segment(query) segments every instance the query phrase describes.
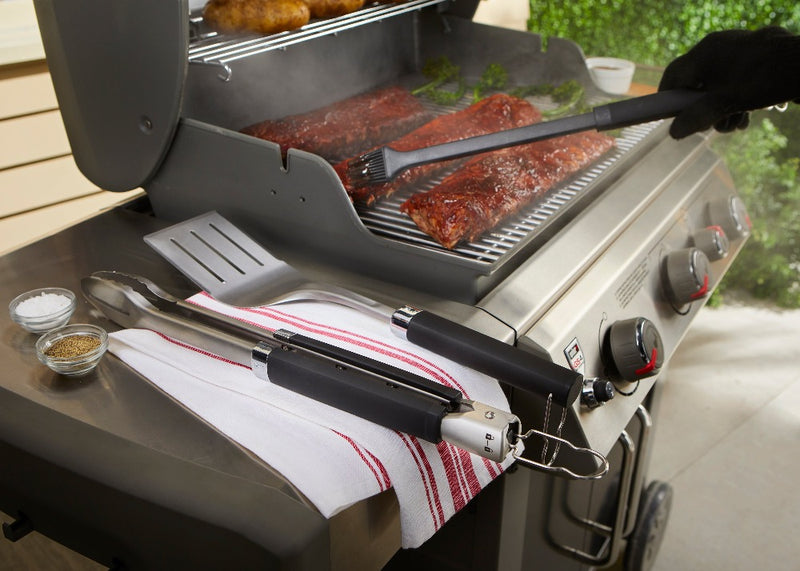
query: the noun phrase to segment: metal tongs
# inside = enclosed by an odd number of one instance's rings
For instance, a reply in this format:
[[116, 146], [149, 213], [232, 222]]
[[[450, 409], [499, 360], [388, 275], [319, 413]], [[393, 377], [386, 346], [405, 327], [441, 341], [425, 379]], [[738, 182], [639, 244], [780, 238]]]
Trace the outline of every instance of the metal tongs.
[[[268, 331], [174, 297], [146, 278], [112, 271], [101, 271], [83, 279], [81, 285], [85, 297], [106, 317], [123, 327], [151, 329], [205, 350], [251, 369], [257, 377], [389, 428], [410, 434], [434, 443], [443, 441], [497, 462], [502, 462], [510, 456], [527, 467], [575, 479], [594, 479], [602, 477], [608, 470], [608, 460], [593, 449], [578, 447], [560, 437], [536, 430], [522, 431], [520, 419], [513, 414], [482, 403], [465, 399], [460, 391], [439, 384], [404, 370], [287, 330]], [[535, 434], [559, 446], [563, 445], [593, 458], [596, 469], [588, 474], [579, 474], [567, 468], [553, 465], [554, 455], [549, 462], [539, 462], [523, 457], [523, 441]]]

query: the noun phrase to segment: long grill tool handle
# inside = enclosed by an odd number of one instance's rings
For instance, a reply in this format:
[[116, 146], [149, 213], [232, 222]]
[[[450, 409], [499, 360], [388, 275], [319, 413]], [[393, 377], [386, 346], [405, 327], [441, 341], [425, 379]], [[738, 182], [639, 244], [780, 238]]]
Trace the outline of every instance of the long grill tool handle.
[[415, 166], [462, 157], [591, 130], [601, 131], [621, 128], [676, 116], [681, 111], [706, 94], [702, 92], [686, 90], [671, 90], [612, 103], [596, 107], [591, 111], [577, 115], [547, 121], [408, 151], [398, 151], [386, 146], [362, 156], [366, 166], [355, 160], [351, 166], [353, 181], [361, 184], [365, 173], [367, 181], [378, 182], [393, 179], [398, 173]]
[[367, 372], [297, 350], [274, 349], [262, 341], [252, 351], [252, 365], [254, 373], [262, 379], [388, 428], [411, 434], [436, 444], [442, 440], [441, 428], [442, 420], [447, 412], [447, 406], [438, 401], [383, 380]]
[[595, 107], [592, 112], [597, 130], [601, 131], [621, 128], [652, 121], [674, 117], [689, 106], [705, 96], [705, 92], [689, 90], [668, 90], [652, 94], [619, 101]]
[[432, 313], [405, 306], [392, 315], [393, 330], [411, 342], [452, 360], [493, 377], [500, 381], [519, 389], [535, 393], [545, 397], [552, 394], [553, 402], [562, 406], [571, 406], [581, 393], [583, 382], [582, 375], [545, 359]]
[[285, 343], [290, 347], [298, 347], [329, 358], [335, 359], [356, 368], [378, 375], [386, 376], [402, 384], [409, 390], [416, 391], [446, 403], [448, 411], [455, 411], [462, 405], [463, 394], [457, 389], [443, 385], [386, 363], [380, 362], [351, 351], [293, 332], [284, 330], [276, 330], [272, 335], [274, 339], [281, 343]]

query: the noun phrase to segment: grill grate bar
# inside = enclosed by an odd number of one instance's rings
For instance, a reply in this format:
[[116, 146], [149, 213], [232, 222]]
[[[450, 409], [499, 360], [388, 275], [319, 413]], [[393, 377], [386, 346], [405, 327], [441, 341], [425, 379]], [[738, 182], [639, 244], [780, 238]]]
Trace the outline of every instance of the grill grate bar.
[[453, 250], [447, 250], [421, 231], [407, 215], [400, 210], [400, 206], [414, 193], [427, 191], [438, 185], [450, 172], [426, 182], [416, 189], [402, 190], [389, 197], [381, 199], [371, 206], [357, 205], [356, 209], [361, 220], [368, 229], [377, 235], [440, 251], [453, 253], [480, 263], [491, 264], [499, 260], [541, 231], [552, 218], [568, 207], [590, 187], [603, 173], [637, 147], [661, 122], [656, 122], [624, 128], [617, 138], [615, 150], [562, 187], [552, 189], [541, 198], [501, 226], [488, 232], [473, 242], [461, 244]]

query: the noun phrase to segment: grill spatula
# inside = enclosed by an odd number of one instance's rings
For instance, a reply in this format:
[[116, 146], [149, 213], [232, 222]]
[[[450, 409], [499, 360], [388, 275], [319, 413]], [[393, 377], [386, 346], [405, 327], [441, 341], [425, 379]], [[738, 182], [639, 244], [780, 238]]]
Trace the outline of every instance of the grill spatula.
[[244, 305], [312, 300], [333, 302], [382, 318], [410, 342], [520, 389], [548, 397], [561, 406], [571, 406], [580, 394], [583, 386], [583, 377], [578, 373], [430, 312], [407, 306], [396, 309], [341, 288], [311, 282], [295, 269], [273, 256], [238, 228], [216, 212], [210, 212], [146, 236], [145, 241], [195, 283], [215, 298], [225, 303]]
[[406, 169], [424, 164], [462, 157], [589, 130], [605, 131], [672, 117], [703, 96], [704, 92], [685, 90], [672, 90], [620, 101], [596, 107], [591, 112], [526, 126], [409, 151], [396, 151], [390, 147], [384, 146], [364, 154], [348, 163], [347, 175], [350, 183], [356, 187], [387, 182]]

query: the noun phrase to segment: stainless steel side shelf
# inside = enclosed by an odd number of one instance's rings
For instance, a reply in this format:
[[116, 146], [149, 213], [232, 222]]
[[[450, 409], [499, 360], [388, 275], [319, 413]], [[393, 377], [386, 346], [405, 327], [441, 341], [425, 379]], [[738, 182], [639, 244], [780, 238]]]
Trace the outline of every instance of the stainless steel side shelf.
[[226, 35], [202, 29], [202, 16], [196, 16], [191, 19], [194, 32], [189, 48], [189, 63], [219, 66], [221, 70], [218, 76], [222, 81], [230, 81], [233, 72], [229, 64], [235, 61], [274, 50], [282, 50], [297, 43], [328, 35], [334, 35], [340, 32], [445, 2], [446, 0], [411, 0], [403, 3], [378, 4], [370, 3], [358, 11], [339, 17], [314, 21], [296, 30], [266, 36], [262, 35]]

